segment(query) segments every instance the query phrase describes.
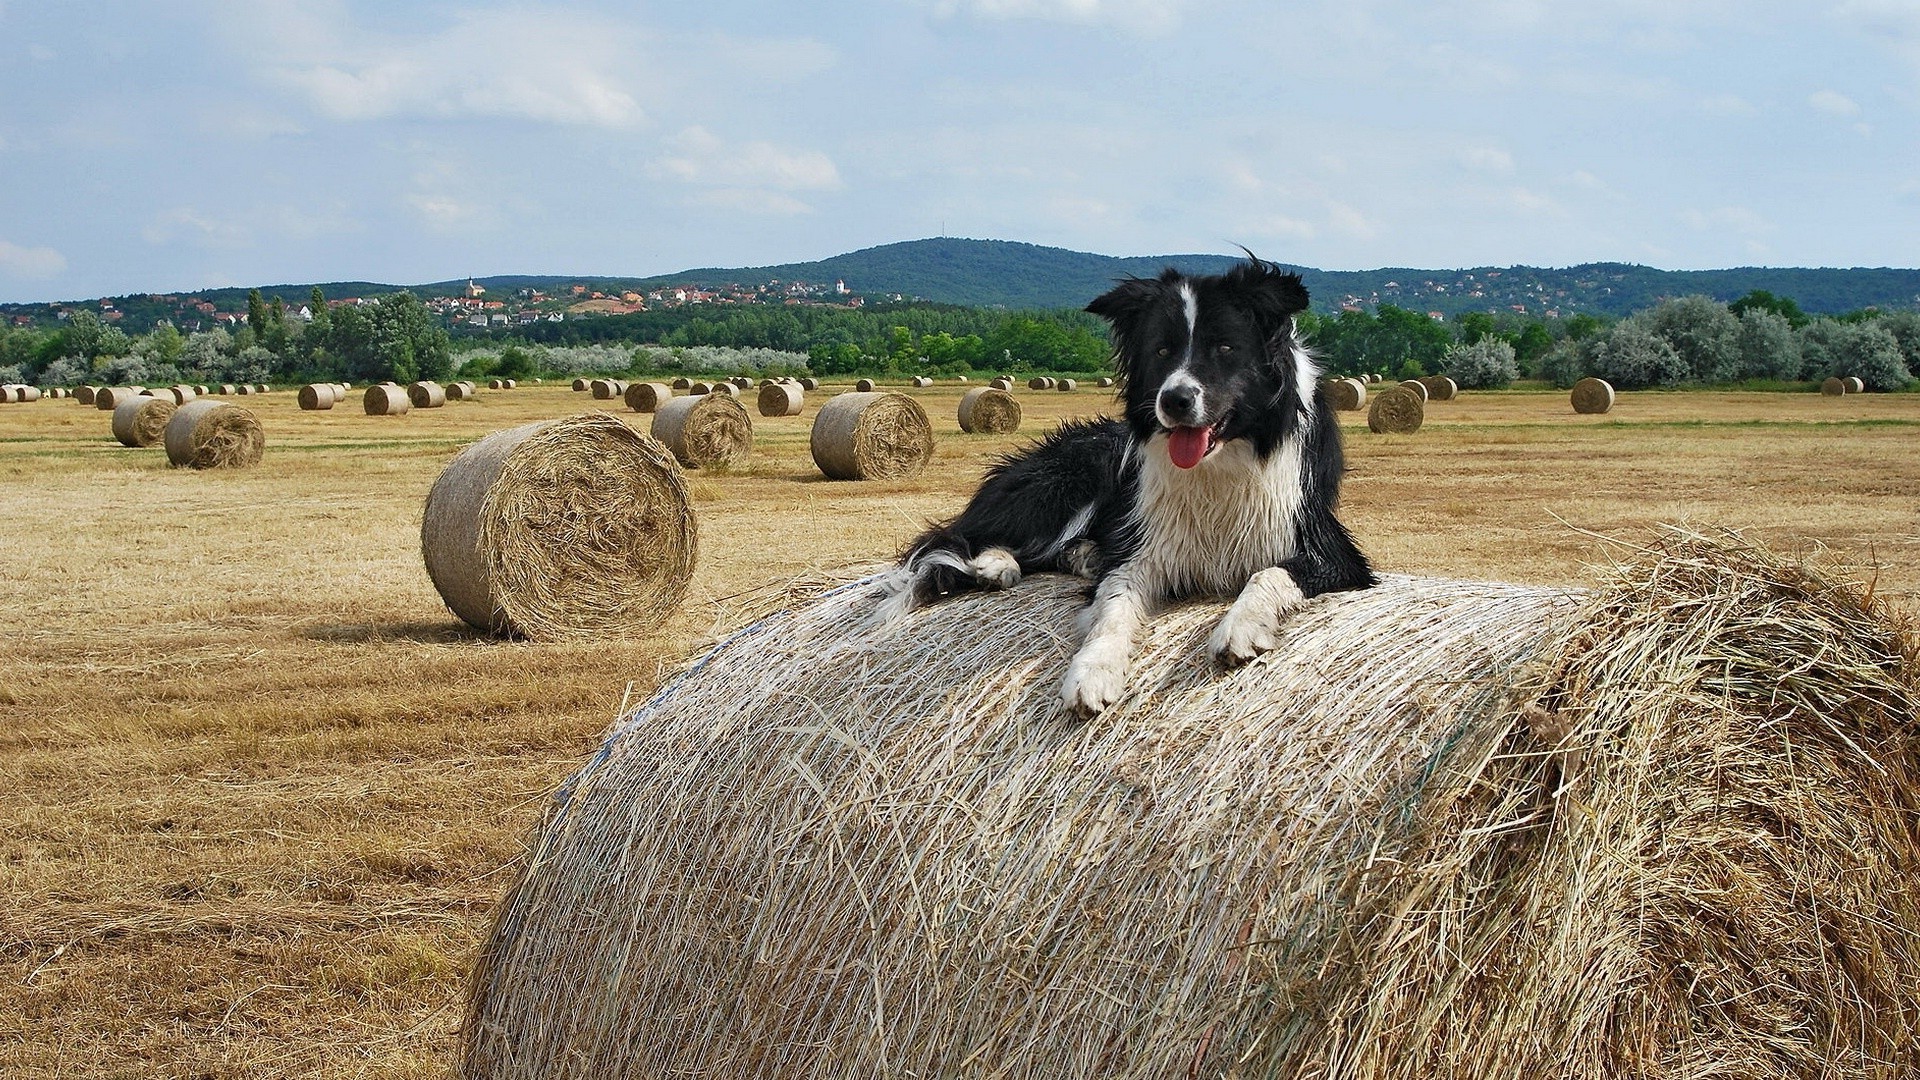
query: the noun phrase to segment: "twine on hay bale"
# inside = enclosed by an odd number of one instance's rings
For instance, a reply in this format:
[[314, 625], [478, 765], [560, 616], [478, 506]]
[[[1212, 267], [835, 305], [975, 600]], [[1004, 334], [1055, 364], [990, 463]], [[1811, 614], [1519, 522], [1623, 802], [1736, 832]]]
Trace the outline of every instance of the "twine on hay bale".
[[207, 398], [193, 401], [176, 408], [164, 429], [164, 443], [169, 461], [173, 466], [200, 469], [253, 467], [262, 459], [265, 440], [263, 428], [254, 413], [233, 403]]
[[1366, 384], [1355, 378], [1336, 378], [1327, 380], [1323, 384], [1326, 397], [1331, 407], [1337, 411], [1357, 411], [1367, 400]]
[[923, 407], [913, 397], [893, 392], [867, 393], [856, 392], [834, 396], [818, 409], [810, 436], [810, 449], [815, 463], [830, 480], [894, 479], [918, 473], [932, 457], [934, 442], [929, 420]]
[[1574, 411], [1579, 414], [1603, 414], [1610, 411], [1615, 401], [1615, 393], [1611, 384], [1599, 378], [1587, 377], [1576, 382], [1571, 392], [1571, 401]]
[[1022, 410], [1017, 398], [1007, 390], [990, 386], [972, 388], [964, 393], [958, 405], [958, 422], [962, 431], [967, 433], [1004, 434], [1018, 431], [1022, 418]]
[[370, 416], [397, 415], [405, 415], [411, 409], [411, 399], [405, 390], [395, 385], [382, 383], [368, 387], [363, 396], [363, 406], [365, 414]]
[[426, 409], [443, 407], [446, 402], [445, 388], [436, 381], [415, 381], [406, 388], [411, 405], [415, 408]]
[[656, 411], [660, 404], [672, 398], [674, 393], [668, 384], [660, 382], [634, 382], [627, 386], [623, 395], [624, 402], [633, 412], [650, 413]]
[[867, 393], [874, 392], [876, 387], [874, 381], [868, 378], [863, 378], [856, 381], [855, 386], [855, 392]]
[[559, 790], [480, 955], [464, 1030], [464, 1076], [480, 1080], [622, 1076], [833, 1077], [1325, 1077], [1414, 1080], [1806, 1077], [1893, 1080], [1916, 1067], [1912, 988], [1920, 977], [1920, 920], [1915, 642], [1859, 587], [1728, 539], [1672, 534], [1586, 591], [1388, 576], [1376, 590], [1320, 597], [1287, 620], [1276, 652], [1231, 673], [1210, 664], [1204, 642], [1225, 604], [1183, 605], [1154, 620], [1133, 662], [1133, 694], [1092, 724], [1067, 722], [1056, 698], [1085, 584], [1053, 575], [936, 604], [883, 631], [863, 626], [873, 586], [858, 583], [742, 630], [614, 728], [601, 752]]
[[547, 641], [590, 634], [639, 633], [654, 628], [680, 606], [694, 567], [698, 535], [685, 484], [667, 449], [606, 413], [592, 413], [498, 431], [466, 448], [449, 463], [428, 493], [422, 523], [422, 552], [429, 574], [443, 599], [460, 618], [482, 630]]
[[162, 440], [168, 422], [177, 407], [170, 397], [133, 396], [127, 398], [114, 407], [111, 419], [111, 430], [117, 441], [128, 447], [149, 447]]
[[669, 449], [682, 466], [709, 468], [743, 463], [751, 453], [753, 438], [752, 421], [745, 408], [735, 399], [723, 393], [708, 393], [675, 398], [662, 403], [653, 414], [650, 434]]
[[1429, 400], [1442, 402], [1455, 400], [1458, 393], [1458, 384], [1451, 378], [1444, 375], [1433, 375], [1418, 380], [1427, 392]]
[[1403, 385], [1394, 385], [1373, 396], [1368, 409], [1368, 429], [1377, 434], [1410, 434], [1418, 431], [1424, 420], [1424, 397]]
[[102, 387], [97, 390], [93, 402], [96, 407], [103, 411], [114, 411], [124, 402], [132, 398], [146, 396], [144, 387], [134, 386], [124, 386], [122, 387]]
[[784, 417], [801, 415], [804, 403], [804, 393], [798, 385], [779, 383], [768, 383], [759, 388], [757, 402], [758, 413], [764, 417]]
[[322, 411], [331, 410], [340, 399], [337, 394], [338, 387], [332, 384], [311, 383], [302, 386], [297, 395], [298, 408], [304, 411]]

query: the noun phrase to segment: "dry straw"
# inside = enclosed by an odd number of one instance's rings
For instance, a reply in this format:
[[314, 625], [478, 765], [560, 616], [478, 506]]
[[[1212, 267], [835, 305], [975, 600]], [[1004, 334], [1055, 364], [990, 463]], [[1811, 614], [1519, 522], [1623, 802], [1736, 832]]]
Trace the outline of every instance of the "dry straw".
[[1377, 434], [1410, 434], [1418, 431], [1424, 420], [1424, 397], [1402, 384], [1391, 386], [1373, 396], [1368, 411], [1368, 429]]
[[446, 394], [449, 401], [461, 401], [472, 400], [477, 394], [477, 387], [474, 383], [466, 381], [458, 381], [447, 384], [446, 389]]
[[616, 400], [623, 399], [625, 390], [625, 383], [616, 380], [606, 379], [595, 379], [590, 382], [590, 392], [593, 399], [598, 400]]
[[1077, 381], [1070, 378], [1063, 378], [1058, 380], [1055, 387], [1058, 391], [1067, 392], [1071, 392], [1077, 390]]
[[418, 381], [409, 385], [406, 390], [411, 404], [414, 408], [427, 409], [443, 407], [447, 401], [445, 389], [441, 384], [431, 381]]
[[1352, 378], [1327, 379], [1324, 384], [1325, 395], [1332, 408], [1338, 411], [1358, 411], [1366, 402], [1367, 396], [1366, 384], [1360, 380]]
[[797, 384], [769, 383], [759, 388], [757, 403], [759, 414], [764, 417], [784, 417], [801, 415], [804, 403], [804, 392]]
[[817, 412], [810, 436], [810, 449], [815, 463], [830, 480], [894, 479], [918, 473], [932, 457], [934, 442], [930, 423], [924, 409], [915, 399], [900, 393], [855, 393], [831, 397]]
[[1029, 389], [1038, 390], [1044, 390], [1052, 388], [1054, 380], [1048, 377], [1042, 376], [1036, 376], [1029, 379], [1027, 385]]
[[1862, 379], [1856, 376], [1848, 376], [1843, 378], [1847, 385], [1847, 393], [1864, 393], [1866, 388]]
[[582, 391], [586, 391], [589, 387], [589, 381], [583, 377], [579, 377], [574, 379], [571, 385], [572, 390], [577, 392]]
[[340, 399], [336, 393], [337, 387], [332, 384], [311, 383], [302, 386], [297, 395], [298, 407], [305, 411], [320, 411], [331, 410]]
[[1847, 393], [1850, 389], [1847, 381], [1839, 377], [1829, 377], [1821, 383], [1820, 390], [1824, 396], [1841, 396]]
[[884, 631], [865, 629], [873, 587], [857, 584], [743, 630], [614, 728], [603, 750], [558, 792], [478, 961], [463, 1040], [471, 1080], [626, 1076], [1048, 1078], [1295, 1077], [1382, 1080], [1780, 1078], [1895, 1080], [1920, 1070], [1912, 993], [1920, 972], [1916, 643], [1854, 585], [1728, 539], [1675, 535], [1610, 572], [1593, 592], [1390, 576], [1377, 589], [1320, 598], [1288, 620], [1277, 651], [1247, 667], [1222, 673], [1204, 651], [1222, 603], [1181, 606], [1156, 620], [1139, 646], [1126, 699], [1086, 725], [1062, 716], [1055, 689], [1073, 650], [1084, 583], [1055, 576], [935, 605]]
[[753, 440], [752, 421], [745, 408], [735, 399], [721, 392], [674, 398], [661, 404], [654, 414], [651, 426], [652, 436], [667, 447], [682, 466], [705, 468], [722, 467], [743, 463], [751, 453]]
[[385, 383], [368, 387], [363, 396], [363, 407], [366, 415], [372, 416], [395, 415], [404, 415], [410, 410], [411, 404], [409, 396], [405, 390], [395, 385]]
[[74, 397], [79, 403], [89, 405], [94, 404], [96, 395], [100, 389], [93, 386], [84, 384], [74, 390]]
[[254, 412], [232, 403], [209, 398], [195, 400], [177, 408], [165, 426], [164, 442], [169, 462], [175, 466], [198, 469], [247, 468], [257, 464], [262, 458], [265, 441], [263, 428]]
[[867, 393], [874, 392], [876, 387], [872, 379], [863, 378], [856, 381], [855, 386], [855, 392]]
[[422, 525], [422, 552], [429, 574], [445, 602], [460, 618], [485, 631], [550, 640], [593, 634], [638, 634], [658, 626], [682, 601], [696, 561], [696, 527], [684, 481], [665, 448], [606, 413], [591, 413], [554, 421], [541, 421], [491, 434], [454, 457], [427, 496]]
[[820, 384], [817, 379], [810, 377], [805, 377], [798, 380], [800, 386], [803, 391], [813, 392], [819, 390]]
[[969, 433], [1004, 434], [1018, 431], [1022, 418], [1022, 410], [1017, 398], [1007, 390], [991, 386], [972, 388], [963, 394], [958, 406], [958, 422], [962, 431]]
[[673, 397], [673, 392], [668, 384], [660, 382], [635, 382], [628, 385], [623, 394], [624, 403], [634, 412], [649, 413], [656, 411], [660, 405]]
[[1458, 384], [1451, 378], [1444, 375], [1434, 375], [1418, 380], [1427, 392], [1429, 400], [1443, 402], [1455, 400], [1458, 393]]
[[160, 441], [164, 434], [169, 420], [178, 406], [168, 397], [142, 396], [136, 395], [123, 400], [112, 409], [111, 432], [121, 444], [128, 447], [149, 447]]
[[1603, 414], [1610, 411], [1615, 401], [1615, 393], [1611, 384], [1599, 378], [1587, 377], [1576, 382], [1571, 392], [1571, 403], [1575, 412], [1581, 414]]
[[93, 402], [96, 407], [103, 411], [112, 411], [117, 409], [119, 405], [132, 398], [145, 396], [145, 388], [137, 386], [125, 386], [123, 387], [102, 387], [97, 390]]

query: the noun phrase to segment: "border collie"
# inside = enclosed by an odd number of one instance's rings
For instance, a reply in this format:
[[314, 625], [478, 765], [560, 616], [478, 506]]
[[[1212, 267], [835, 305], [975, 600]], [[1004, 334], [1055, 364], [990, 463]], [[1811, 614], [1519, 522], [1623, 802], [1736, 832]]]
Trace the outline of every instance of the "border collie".
[[1313, 595], [1372, 586], [1372, 569], [1334, 513], [1343, 463], [1337, 424], [1319, 388], [1317, 368], [1295, 333], [1294, 317], [1309, 305], [1300, 277], [1250, 256], [1223, 275], [1191, 277], [1169, 268], [1156, 279], [1126, 279], [1085, 308], [1110, 322], [1124, 419], [1073, 420], [993, 466], [960, 516], [931, 528], [911, 544], [885, 585], [890, 594], [877, 614], [884, 621], [963, 588], [1009, 588], [1026, 573], [1058, 570], [1094, 579], [1093, 601], [1082, 617], [1085, 636], [1060, 688], [1065, 707], [1083, 718], [1098, 714], [1122, 698], [1136, 638], [1157, 609], [1169, 602], [1198, 597], [1237, 597], [1210, 637], [1210, 651], [1221, 663], [1237, 666], [1278, 645], [1277, 629], [1288, 614]]

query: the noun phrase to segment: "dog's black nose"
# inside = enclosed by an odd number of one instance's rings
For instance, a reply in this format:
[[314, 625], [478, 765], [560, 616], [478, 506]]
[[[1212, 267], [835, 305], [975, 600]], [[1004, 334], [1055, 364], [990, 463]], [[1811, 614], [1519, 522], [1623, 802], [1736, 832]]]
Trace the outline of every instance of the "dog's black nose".
[[1169, 385], [1160, 391], [1157, 402], [1160, 413], [1176, 426], [1197, 426], [1199, 419], [1199, 392], [1197, 387], [1189, 385]]

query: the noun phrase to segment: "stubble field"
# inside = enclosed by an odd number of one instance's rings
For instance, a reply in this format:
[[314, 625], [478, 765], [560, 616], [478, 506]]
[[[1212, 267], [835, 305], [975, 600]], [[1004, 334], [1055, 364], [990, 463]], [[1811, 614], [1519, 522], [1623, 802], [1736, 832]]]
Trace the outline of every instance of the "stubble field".
[[[888, 557], [929, 519], [958, 510], [986, 462], [1061, 418], [1106, 410], [1106, 392], [1019, 392], [1026, 418], [1019, 436], [963, 436], [954, 419], [959, 385], [919, 391], [939, 438], [931, 468], [905, 482], [837, 483], [819, 478], [806, 443], [819, 392], [799, 418], [759, 419], [749, 468], [690, 478], [700, 526], [700, 563], [684, 610], [651, 639], [560, 644], [499, 643], [469, 633], [441, 604], [420, 564], [418, 528], [425, 491], [458, 448], [495, 429], [601, 406], [560, 386], [524, 387], [401, 417], [363, 417], [356, 396], [330, 413], [300, 413], [291, 391], [238, 401], [261, 416], [269, 444], [261, 467], [229, 474], [170, 470], [161, 451], [120, 448], [102, 411], [61, 399], [0, 407], [0, 853], [0, 1075], [26, 1077], [442, 1077], [452, 1070], [468, 965], [549, 790], [583, 760], [629, 696], [647, 693], [688, 655], [795, 586]], [[1609, 416], [1575, 417], [1563, 393], [1510, 391], [1429, 404], [1426, 427], [1413, 436], [1372, 436], [1361, 414], [1343, 414], [1349, 468], [1341, 515], [1379, 568], [1442, 576], [1576, 584], [1664, 522], [1735, 528], [1778, 549], [1829, 549], [1910, 613], [1920, 609], [1920, 395], [1624, 394]]]

